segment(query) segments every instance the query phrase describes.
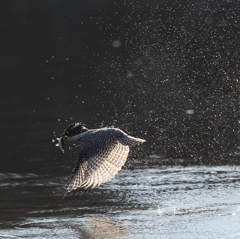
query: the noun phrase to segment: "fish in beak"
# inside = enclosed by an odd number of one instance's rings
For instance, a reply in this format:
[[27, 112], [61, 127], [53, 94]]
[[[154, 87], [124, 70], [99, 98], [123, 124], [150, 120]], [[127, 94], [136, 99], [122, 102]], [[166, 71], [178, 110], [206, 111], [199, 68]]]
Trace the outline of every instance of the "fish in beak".
[[55, 139], [52, 139], [52, 142], [57, 142], [56, 146], [58, 146], [64, 154], [65, 150], [64, 152], [64, 139], [65, 139], [67, 138], [63, 135]]

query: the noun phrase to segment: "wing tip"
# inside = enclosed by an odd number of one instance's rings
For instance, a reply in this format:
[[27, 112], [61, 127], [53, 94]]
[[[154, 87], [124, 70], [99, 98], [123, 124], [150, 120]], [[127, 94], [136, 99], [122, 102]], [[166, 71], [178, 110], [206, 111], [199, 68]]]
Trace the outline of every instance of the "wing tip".
[[144, 139], [140, 139], [139, 137], [139, 142], [142, 143], [146, 142], [146, 140]]

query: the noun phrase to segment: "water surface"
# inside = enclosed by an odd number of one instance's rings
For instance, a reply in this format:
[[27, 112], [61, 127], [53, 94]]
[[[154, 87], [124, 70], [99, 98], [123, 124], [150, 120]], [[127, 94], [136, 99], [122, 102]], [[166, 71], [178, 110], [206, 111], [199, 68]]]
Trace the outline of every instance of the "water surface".
[[225, 238], [239, 238], [240, 234], [239, 226], [240, 214], [240, 167], [232, 166], [218, 166], [210, 167], [204, 166], [182, 167], [144, 167], [132, 170], [126, 169], [122, 170], [116, 178], [93, 190], [77, 191], [69, 195], [64, 199], [54, 197], [52, 193], [65, 179], [58, 175], [16, 174], [0, 174], [1, 198], [1, 205], [0, 238], [7, 238]]

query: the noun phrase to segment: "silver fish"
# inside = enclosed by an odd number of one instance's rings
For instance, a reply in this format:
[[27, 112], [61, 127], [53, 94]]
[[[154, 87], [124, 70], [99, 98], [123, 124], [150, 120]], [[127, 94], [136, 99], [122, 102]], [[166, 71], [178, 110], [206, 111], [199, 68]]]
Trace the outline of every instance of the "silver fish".
[[56, 146], [58, 146], [64, 154], [64, 136], [62, 136], [59, 138], [53, 139], [52, 142], [57, 142]]

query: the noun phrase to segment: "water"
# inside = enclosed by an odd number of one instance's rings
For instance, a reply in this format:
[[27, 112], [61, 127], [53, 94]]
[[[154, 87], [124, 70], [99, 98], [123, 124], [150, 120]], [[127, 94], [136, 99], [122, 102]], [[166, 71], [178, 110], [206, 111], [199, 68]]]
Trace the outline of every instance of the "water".
[[144, 167], [132, 170], [124, 169], [112, 180], [93, 190], [77, 191], [63, 199], [54, 197], [52, 193], [56, 187], [60, 185], [64, 179], [61, 175], [13, 174], [0, 174], [1, 198], [1, 205], [0, 238], [225, 238], [239, 238], [240, 234], [239, 226], [240, 214], [240, 167], [232, 166], [218, 166], [210, 167], [204, 166], [182, 167]]

